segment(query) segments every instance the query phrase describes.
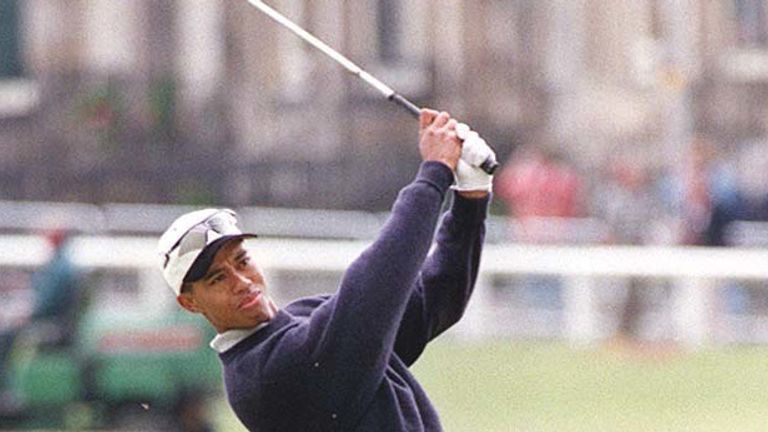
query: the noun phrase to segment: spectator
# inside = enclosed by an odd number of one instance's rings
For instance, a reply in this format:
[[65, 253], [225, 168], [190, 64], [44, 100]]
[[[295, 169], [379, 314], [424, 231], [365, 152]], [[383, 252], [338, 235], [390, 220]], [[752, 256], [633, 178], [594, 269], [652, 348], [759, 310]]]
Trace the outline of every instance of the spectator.
[[561, 238], [569, 233], [552, 233], [552, 226], [546, 227], [535, 222], [540, 218], [574, 218], [582, 215], [582, 199], [583, 181], [575, 169], [554, 152], [531, 148], [502, 170], [495, 185], [496, 194], [506, 202], [509, 214], [513, 217], [522, 229], [519, 235], [524, 240], [536, 242]]
[[[653, 194], [647, 169], [635, 160], [623, 156], [613, 160], [607, 168], [606, 177], [600, 180], [595, 190], [594, 201], [594, 212], [608, 223], [610, 230], [610, 239], [611, 243], [639, 245], [647, 243], [653, 233], [652, 224], [658, 212], [656, 199]], [[648, 281], [638, 278], [628, 278], [625, 283], [626, 293], [622, 302], [617, 308], [618, 322], [618, 336], [621, 340], [635, 338], [639, 333], [644, 304], [644, 295], [648, 287]]]
[[690, 245], [701, 245], [706, 243], [706, 230], [711, 218], [712, 204], [728, 185], [724, 181], [723, 172], [715, 162], [713, 148], [708, 141], [699, 137], [695, 137], [686, 151], [686, 156], [682, 169], [675, 169], [660, 178], [657, 184], [657, 190], [660, 201], [664, 205], [667, 216], [675, 222], [667, 225], [674, 230], [669, 237], [670, 243]]
[[765, 142], [759, 142], [745, 148], [739, 155], [736, 165], [736, 189], [730, 194], [718, 196], [713, 204], [712, 215], [710, 222], [706, 230], [705, 243], [711, 246], [722, 246], [733, 245], [733, 241], [729, 236], [729, 228], [734, 221], [768, 221], [768, 155]]
[[611, 236], [610, 243], [623, 244], [646, 244], [652, 235], [650, 228], [654, 219], [658, 214], [658, 205], [650, 187], [650, 177], [646, 169], [635, 161], [623, 157], [610, 162], [605, 178], [599, 180], [593, 194], [593, 213], [607, 222], [610, 228]]
[[[56, 335], [46, 335], [59, 340], [63, 340], [72, 332], [74, 323], [73, 315], [77, 308], [79, 286], [77, 272], [70, 259], [68, 246], [69, 242], [69, 233], [63, 230], [54, 230], [47, 233], [46, 238], [52, 252], [48, 262], [34, 274], [31, 281], [34, 299], [34, 304], [31, 314], [21, 325], [10, 329], [0, 335], [0, 389], [8, 389], [8, 362], [12, 347], [19, 333], [32, 324], [51, 324], [48, 330]], [[12, 410], [19, 404], [8, 391], [3, 391], [0, 395], [0, 412]]]

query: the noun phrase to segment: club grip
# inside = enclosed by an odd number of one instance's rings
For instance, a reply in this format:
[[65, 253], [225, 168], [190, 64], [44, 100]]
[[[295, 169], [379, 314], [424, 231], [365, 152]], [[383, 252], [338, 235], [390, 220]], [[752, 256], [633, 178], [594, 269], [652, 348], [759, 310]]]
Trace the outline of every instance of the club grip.
[[[387, 98], [391, 101], [404, 108], [411, 113], [414, 117], [418, 118], [420, 117], [421, 109], [413, 103], [398, 93], [393, 93]], [[489, 157], [478, 167], [490, 175], [492, 175], [500, 165], [493, 157]]]
[[388, 97], [389, 100], [404, 108], [410, 112], [414, 117], [419, 118], [420, 116], [421, 109], [410, 101], [398, 93], [394, 93]]
[[493, 158], [488, 157], [480, 166], [480, 168], [485, 172], [490, 175], [493, 175], [496, 170], [499, 166], [500, 164]]

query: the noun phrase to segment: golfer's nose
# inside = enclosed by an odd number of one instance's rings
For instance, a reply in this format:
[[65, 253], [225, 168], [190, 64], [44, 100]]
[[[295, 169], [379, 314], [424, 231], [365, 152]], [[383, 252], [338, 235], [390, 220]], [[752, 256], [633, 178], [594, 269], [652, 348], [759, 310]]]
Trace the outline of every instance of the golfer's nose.
[[233, 289], [235, 293], [239, 293], [248, 290], [251, 283], [250, 279], [249, 279], [243, 274], [237, 271], [233, 271], [232, 277], [233, 283]]

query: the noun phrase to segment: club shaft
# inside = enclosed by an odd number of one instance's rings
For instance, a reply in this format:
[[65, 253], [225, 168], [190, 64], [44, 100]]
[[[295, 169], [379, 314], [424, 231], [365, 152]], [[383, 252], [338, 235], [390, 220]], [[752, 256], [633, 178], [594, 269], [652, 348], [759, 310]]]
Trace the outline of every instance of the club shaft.
[[416, 105], [409, 100], [398, 93], [394, 92], [393, 94], [388, 97], [389, 100], [406, 109], [410, 114], [416, 118], [420, 118], [421, 109]]
[[418, 117], [420, 110], [417, 106], [408, 100], [378, 79], [367, 72], [358, 66], [346, 57], [335, 50], [319, 39], [296, 24], [283, 15], [260, 0], [247, 0], [250, 4], [258, 9], [273, 20], [287, 29], [334, 60], [348, 71], [361, 79], [377, 90], [385, 97], [406, 109], [413, 115]]
[[[419, 118], [421, 110], [419, 107], [397, 92], [358, 66], [346, 57], [338, 52], [316, 37], [299, 26], [276, 10], [272, 8], [260, 0], [247, 0], [247, 2], [258, 9], [270, 18], [334, 60], [348, 71], [361, 79], [380, 92], [384, 97], [405, 109], [415, 118]], [[479, 167], [490, 174], [498, 167], [498, 162], [494, 159], [488, 159]]]

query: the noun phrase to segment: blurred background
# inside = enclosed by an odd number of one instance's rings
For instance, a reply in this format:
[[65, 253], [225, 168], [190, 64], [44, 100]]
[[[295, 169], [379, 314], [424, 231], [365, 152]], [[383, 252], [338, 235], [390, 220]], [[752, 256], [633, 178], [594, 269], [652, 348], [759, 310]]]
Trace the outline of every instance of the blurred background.
[[[416, 368], [450, 431], [709, 430], [766, 430], [768, 376], [768, 251], [768, 0], [321, 0], [270, 0], [270, 4], [419, 105], [446, 110], [478, 131], [494, 146], [503, 165], [496, 177], [483, 271], [465, 320], [430, 349]], [[180, 313], [155, 266], [154, 240], [177, 215], [202, 205], [236, 208], [245, 227], [263, 234], [254, 247], [280, 304], [300, 295], [334, 290], [345, 267], [375, 236], [400, 188], [412, 179], [419, 164], [416, 121], [242, 0], [0, 0], [0, 345], [0, 429], [242, 430], [222, 398], [217, 359], [207, 345], [212, 332], [199, 318]]]

